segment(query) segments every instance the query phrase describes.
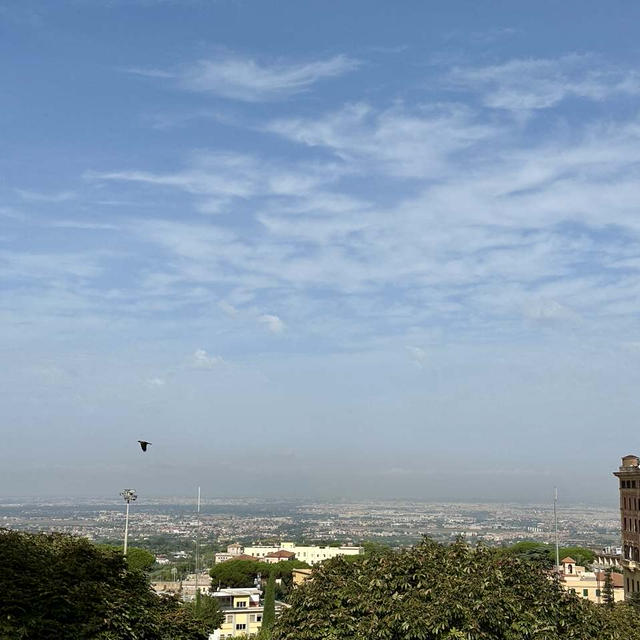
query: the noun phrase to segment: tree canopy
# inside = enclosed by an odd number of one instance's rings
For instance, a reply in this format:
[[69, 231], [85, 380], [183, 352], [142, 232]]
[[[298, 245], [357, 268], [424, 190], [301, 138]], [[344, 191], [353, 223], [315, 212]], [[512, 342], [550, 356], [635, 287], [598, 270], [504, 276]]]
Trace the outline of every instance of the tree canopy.
[[[149, 571], [155, 563], [155, 555], [148, 550], [137, 547], [128, 547], [126, 559], [128, 567], [134, 570]], [[97, 545], [101, 548], [118, 551], [121, 555], [123, 552], [123, 547], [115, 545]]]
[[19, 640], [133, 640], [206, 640], [210, 629], [176, 598], [157, 596], [152, 590], [144, 573], [129, 566], [117, 550], [97, 547], [85, 539], [62, 534], [32, 534], [0, 529], [0, 556], [2, 563], [0, 574], [0, 638]]
[[461, 640], [640, 640], [640, 619], [630, 606], [619, 605], [612, 611], [585, 601], [563, 590], [559, 583], [538, 565], [516, 555], [485, 547], [471, 548], [461, 540], [447, 547], [426, 539], [411, 549], [362, 557], [357, 563], [340, 557], [324, 562], [314, 570], [314, 578], [292, 592], [290, 600], [291, 608], [284, 611], [273, 627], [272, 638], [276, 640]]
[[212, 586], [217, 588], [218, 584], [222, 587], [250, 587], [255, 585], [255, 580], [259, 573], [263, 578], [273, 574], [276, 579], [281, 578], [286, 584], [290, 583], [292, 571], [296, 568], [309, 568], [308, 564], [294, 559], [271, 564], [255, 560], [239, 559], [232, 559], [217, 564], [209, 571], [212, 579]]
[[[555, 546], [546, 543], [531, 541], [522, 541], [502, 549], [506, 553], [516, 555], [549, 568], [555, 565]], [[591, 550], [587, 548], [578, 546], [572, 546], [568, 547], [560, 547], [559, 552], [559, 559], [561, 560], [566, 557], [570, 557], [579, 565], [588, 566], [595, 560], [595, 553]]]

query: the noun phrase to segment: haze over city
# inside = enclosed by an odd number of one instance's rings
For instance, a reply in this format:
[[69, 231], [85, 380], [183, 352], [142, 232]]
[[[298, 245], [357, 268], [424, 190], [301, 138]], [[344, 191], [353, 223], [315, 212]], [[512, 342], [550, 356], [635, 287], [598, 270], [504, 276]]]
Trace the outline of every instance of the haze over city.
[[[141, 496], [192, 495], [199, 484], [205, 495], [479, 502], [550, 502], [556, 485], [563, 503], [617, 504], [618, 488], [611, 474], [623, 454], [639, 452], [637, 428], [640, 405], [640, 242], [639, 238], [640, 160], [638, 6], [590, 2], [474, 3], [376, 2], [66, 0], [0, 2], [0, 133], [0, 403], [0, 496], [113, 495], [133, 485]], [[140, 438], [153, 443], [145, 454], [136, 443]]]

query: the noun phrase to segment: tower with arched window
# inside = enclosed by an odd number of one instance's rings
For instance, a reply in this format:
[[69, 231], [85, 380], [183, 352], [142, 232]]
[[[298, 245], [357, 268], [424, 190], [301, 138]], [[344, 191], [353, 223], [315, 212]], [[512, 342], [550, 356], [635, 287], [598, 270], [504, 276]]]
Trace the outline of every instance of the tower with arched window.
[[627, 455], [622, 458], [622, 464], [614, 475], [619, 478], [619, 485], [622, 543], [622, 564], [624, 575], [625, 598], [631, 593], [640, 592], [640, 458], [635, 455]]

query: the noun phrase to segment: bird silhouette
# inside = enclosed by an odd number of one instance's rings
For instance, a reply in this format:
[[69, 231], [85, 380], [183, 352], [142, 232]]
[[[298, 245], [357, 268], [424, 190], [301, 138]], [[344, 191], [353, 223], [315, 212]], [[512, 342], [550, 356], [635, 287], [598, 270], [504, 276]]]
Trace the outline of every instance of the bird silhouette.
[[147, 451], [147, 447], [153, 443], [142, 440], [138, 440], [139, 443], [143, 452], [145, 452]]

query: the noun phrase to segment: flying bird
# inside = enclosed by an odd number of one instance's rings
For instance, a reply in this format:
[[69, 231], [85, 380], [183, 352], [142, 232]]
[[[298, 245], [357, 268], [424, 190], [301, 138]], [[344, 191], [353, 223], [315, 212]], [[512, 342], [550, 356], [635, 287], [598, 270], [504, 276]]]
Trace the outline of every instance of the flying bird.
[[138, 440], [139, 443], [143, 452], [145, 452], [147, 451], [147, 447], [153, 443], [142, 440]]

